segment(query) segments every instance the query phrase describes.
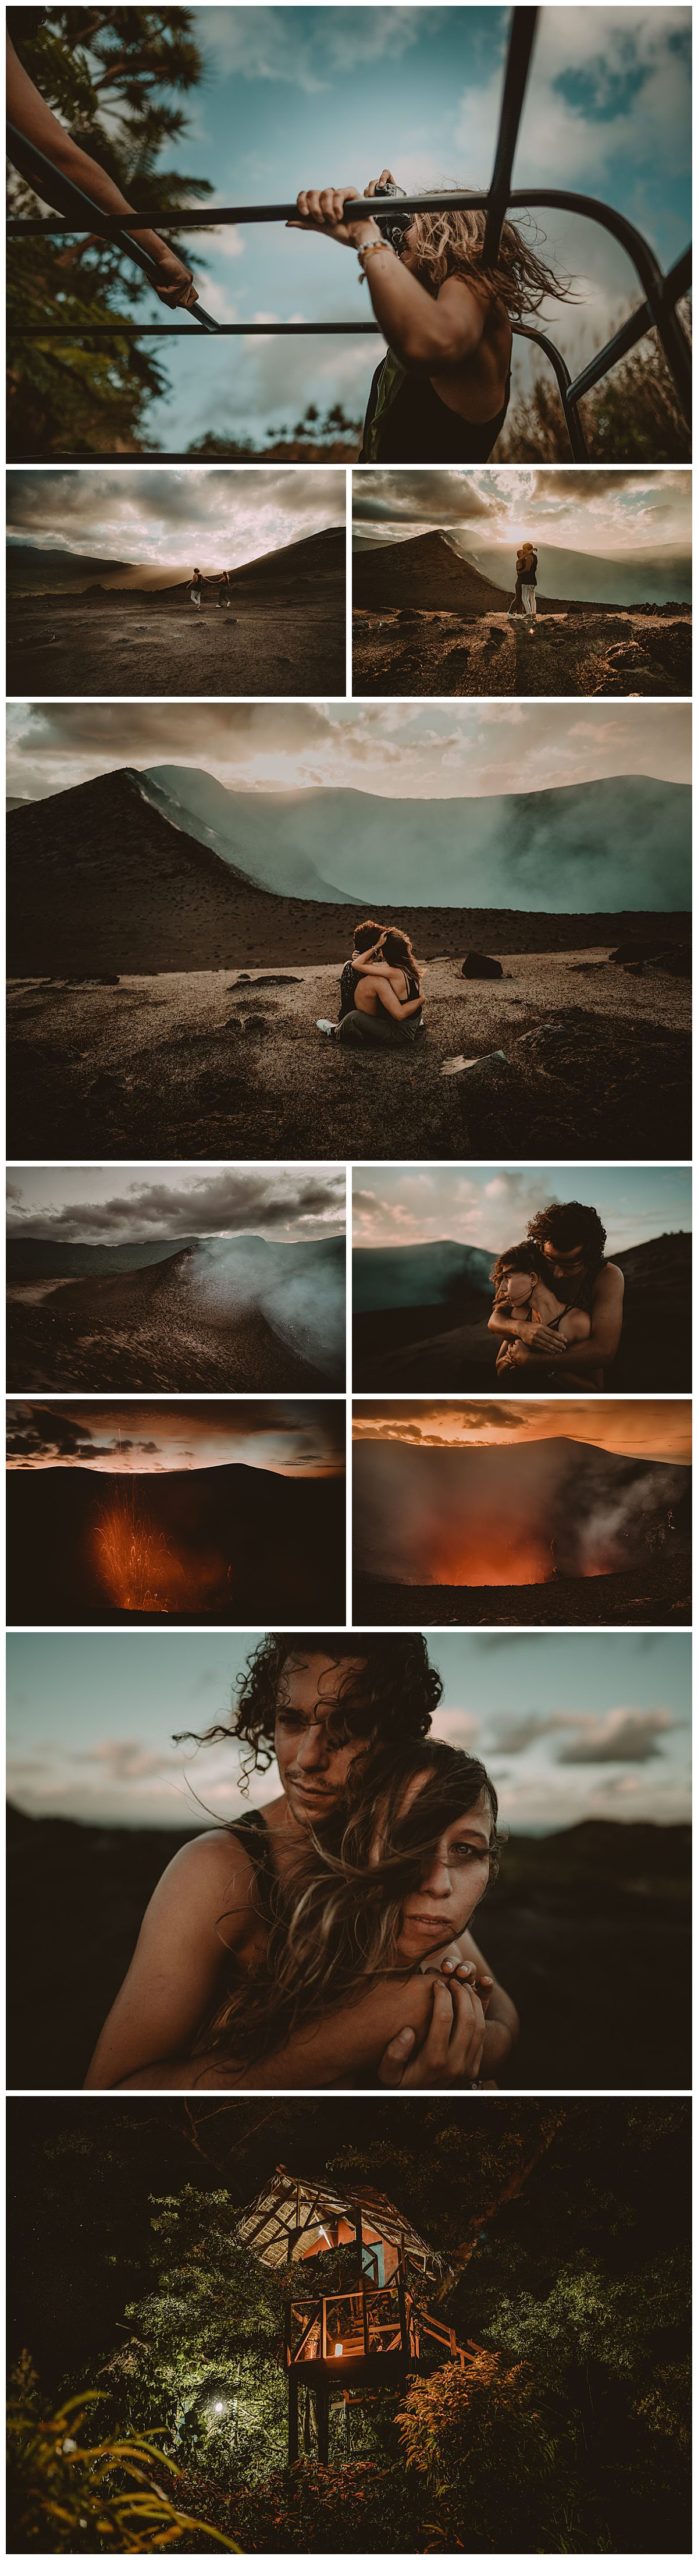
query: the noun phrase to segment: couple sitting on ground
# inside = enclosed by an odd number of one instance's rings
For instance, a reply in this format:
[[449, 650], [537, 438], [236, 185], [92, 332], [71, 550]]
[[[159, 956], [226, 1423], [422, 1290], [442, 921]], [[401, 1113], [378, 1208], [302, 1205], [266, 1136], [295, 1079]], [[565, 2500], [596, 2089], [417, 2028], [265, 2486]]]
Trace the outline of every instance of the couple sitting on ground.
[[409, 937], [399, 928], [381, 926], [375, 919], [367, 919], [356, 928], [351, 959], [345, 963], [340, 980], [340, 1010], [337, 1024], [320, 1017], [317, 1027], [326, 1035], [338, 1039], [346, 1048], [410, 1046], [424, 1037], [422, 969], [415, 957]]
[[624, 1277], [620, 1267], [605, 1257], [606, 1232], [597, 1211], [590, 1204], [558, 1202], [536, 1214], [529, 1223], [526, 1241], [501, 1253], [491, 1272], [495, 1295], [488, 1329], [500, 1338], [496, 1366], [500, 1378], [529, 1367], [535, 1387], [603, 1388], [608, 1366], [618, 1356], [623, 1326]]
[[491, 2085], [511, 2050], [518, 2024], [512, 2002], [496, 1982], [469, 1930], [497, 1862], [497, 1794], [480, 1760], [427, 1736], [443, 1687], [420, 1634], [346, 1636], [273, 1633], [261, 1639], [240, 1678], [232, 1725], [213, 1726], [203, 1741], [229, 1740], [232, 1732], [249, 1747], [243, 1774], [268, 1767], [275, 1751], [281, 1790], [266, 1805], [189, 1842], [167, 1866], [146, 1912], [132, 1963], [99, 2039], [87, 2086], [156, 2089]]

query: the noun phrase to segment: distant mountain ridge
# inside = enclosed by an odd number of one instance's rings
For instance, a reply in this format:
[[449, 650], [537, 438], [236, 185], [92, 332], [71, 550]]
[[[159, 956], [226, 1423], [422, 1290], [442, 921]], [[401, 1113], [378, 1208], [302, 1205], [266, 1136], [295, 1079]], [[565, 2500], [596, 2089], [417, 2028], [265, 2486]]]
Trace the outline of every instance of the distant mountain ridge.
[[[388, 544], [357, 545], [354, 550], [353, 599], [356, 606], [378, 610], [403, 606], [459, 612], [467, 616], [506, 611], [512, 600], [515, 581], [515, 546], [471, 544], [466, 550], [453, 530], [437, 529]], [[646, 602], [690, 604], [691, 594], [691, 555], [672, 552], [664, 565], [661, 555], [634, 555], [625, 563], [617, 563], [540, 540], [538, 547], [538, 610], [575, 605], [627, 608]]]
[[141, 786], [145, 794], [172, 823], [183, 824], [194, 839], [207, 844], [224, 859], [243, 866], [247, 876], [265, 888], [295, 896], [325, 899], [332, 903], [356, 905], [357, 901], [350, 891], [328, 882], [302, 846], [293, 844], [280, 853], [273, 851], [276, 794], [230, 791], [209, 774], [188, 766], [166, 765], [141, 772]]
[[[194, 562], [169, 569], [163, 564], [123, 562], [55, 547], [48, 548], [9, 539], [7, 546], [7, 584], [9, 596], [49, 593], [78, 594], [96, 586], [107, 592], [153, 592], [177, 595], [191, 584]], [[330, 526], [310, 535], [304, 535], [228, 570], [230, 583], [239, 591], [289, 587], [301, 596], [305, 583], [315, 586], [319, 571], [344, 578], [345, 538], [343, 529]], [[205, 557], [198, 564], [206, 572]], [[199, 537], [199, 549], [204, 552], [204, 542]]]
[[[392, 803], [367, 794], [332, 790], [298, 796], [289, 812], [284, 794], [275, 827], [274, 861], [280, 878], [299, 840], [311, 862], [315, 843], [335, 873], [351, 860], [356, 907], [404, 925], [422, 956], [476, 947], [507, 951], [614, 945], [631, 931], [652, 946], [652, 915], [663, 913], [662, 940], [681, 937], [689, 894], [689, 789], [634, 777], [506, 798]], [[139, 773], [126, 767], [13, 812], [8, 821], [8, 967], [10, 975], [114, 975], [292, 965], [348, 957], [352, 924], [340, 901], [278, 894], [254, 880], [249, 870], [202, 843], [152, 801]], [[612, 893], [620, 887], [637, 903], [613, 908]], [[608, 845], [615, 845], [619, 858], [611, 865]]]

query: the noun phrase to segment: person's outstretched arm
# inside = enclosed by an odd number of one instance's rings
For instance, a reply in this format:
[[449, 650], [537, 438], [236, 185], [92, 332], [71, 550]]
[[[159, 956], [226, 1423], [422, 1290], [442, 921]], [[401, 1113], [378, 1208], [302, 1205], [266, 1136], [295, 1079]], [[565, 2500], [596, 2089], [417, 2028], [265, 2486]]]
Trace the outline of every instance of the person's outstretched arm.
[[[71, 135], [47, 105], [8, 38], [7, 49], [7, 116], [31, 147], [32, 143], [52, 163], [59, 174], [74, 181], [93, 202], [97, 212], [128, 216], [131, 210], [124, 195], [108, 173], [74, 141]], [[161, 301], [190, 308], [198, 298], [191, 272], [155, 231], [132, 228], [131, 236], [157, 264], [160, 276], [153, 286]]]
[[[384, 240], [376, 221], [345, 223], [344, 204], [362, 191], [348, 186], [301, 190], [297, 199], [297, 218], [286, 227], [313, 230], [357, 251], [371, 248], [364, 269], [375, 316], [391, 349], [406, 367], [434, 373], [461, 365], [476, 352], [483, 336], [489, 296], [458, 276], [448, 276], [434, 299]], [[381, 180], [372, 182], [365, 191], [370, 196], [391, 174], [383, 171]]]

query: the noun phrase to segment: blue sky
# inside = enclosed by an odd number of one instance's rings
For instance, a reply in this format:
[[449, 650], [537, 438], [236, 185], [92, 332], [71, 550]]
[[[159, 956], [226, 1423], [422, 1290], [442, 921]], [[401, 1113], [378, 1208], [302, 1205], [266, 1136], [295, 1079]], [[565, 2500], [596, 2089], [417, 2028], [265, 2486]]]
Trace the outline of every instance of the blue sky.
[[[491, 171], [510, 12], [497, 7], [375, 6], [358, 1], [350, 7], [215, 7], [194, 12], [206, 75], [189, 103], [187, 135], [169, 156], [172, 165], [209, 176], [221, 204], [291, 200], [303, 184], [365, 184], [386, 162], [405, 186], [487, 185]], [[543, 9], [514, 173], [515, 185], [557, 185], [605, 197], [640, 226], [668, 265], [689, 239], [690, 99], [690, 10], [663, 5]], [[237, 434], [295, 422], [311, 397], [327, 405], [339, 397], [359, 417], [379, 350], [371, 341], [269, 341], [161, 347], [174, 392], [151, 412], [153, 438], [174, 450], [209, 428]], [[201, 296], [219, 319], [367, 317], [353, 253], [326, 241], [262, 226], [223, 231], [212, 243]], [[566, 213], [543, 215], [552, 265], [577, 278], [578, 305], [551, 312], [561, 346], [581, 362], [600, 344], [637, 294], [625, 255], [596, 226]]]
[[498, 1254], [523, 1237], [529, 1220], [539, 1208], [555, 1200], [574, 1199], [595, 1206], [607, 1230], [609, 1255], [666, 1232], [691, 1229], [691, 1176], [689, 1170], [671, 1166], [596, 1167], [458, 1166], [419, 1167], [374, 1165], [356, 1169], [353, 1184], [353, 1239], [356, 1246], [408, 1245], [448, 1238]]
[[[428, 1648], [444, 1679], [444, 1699], [433, 1728], [444, 1740], [480, 1752], [500, 1788], [502, 1819], [511, 1830], [553, 1830], [587, 1817], [671, 1821], [689, 1818], [690, 1638], [681, 1634], [553, 1633], [545, 1634], [431, 1635]], [[8, 1639], [8, 1779], [10, 1796], [27, 1811], [87, 1820], [184, 1828], [234, 1815], [276, 1792], [273, 1772], [253, 1782], [247, 1800], [238, 1793], [236, 1745], [214, 1746], [198, 1753], [171, 1744], [173, 1730], [198, 1730], [228, 1715], [232, 1685], [256, 1639], [247, 1633], [213, 1635], [134, 1631], [98, 1634], [17, 1635]]]

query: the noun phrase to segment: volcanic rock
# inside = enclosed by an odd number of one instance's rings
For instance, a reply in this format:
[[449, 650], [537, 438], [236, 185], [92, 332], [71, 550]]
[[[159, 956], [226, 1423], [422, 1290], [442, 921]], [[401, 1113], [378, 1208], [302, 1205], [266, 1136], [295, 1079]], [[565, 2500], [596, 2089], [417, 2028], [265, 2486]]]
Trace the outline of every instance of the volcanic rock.
[[461, 973], [464, 978], [475, 979], [501, 979], [504, 974], [501, 962], [492, 956], [475, 951], [469, 951], [463, 961]]

